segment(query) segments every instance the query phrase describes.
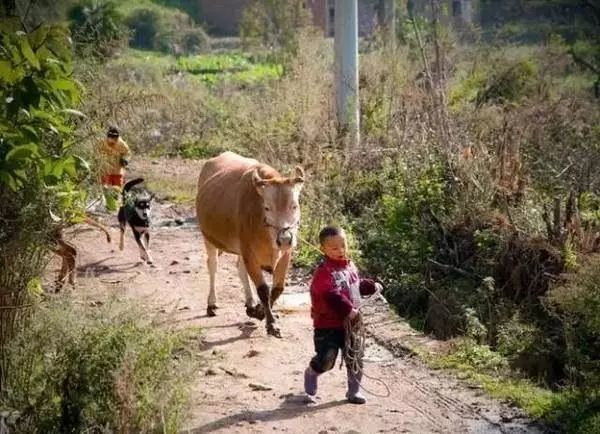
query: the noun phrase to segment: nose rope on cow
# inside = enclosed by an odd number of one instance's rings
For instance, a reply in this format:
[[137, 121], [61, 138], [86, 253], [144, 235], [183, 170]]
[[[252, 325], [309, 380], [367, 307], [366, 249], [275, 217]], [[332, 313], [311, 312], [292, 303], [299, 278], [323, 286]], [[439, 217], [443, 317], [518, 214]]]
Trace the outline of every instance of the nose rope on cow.
[[293, 224], [289, 226], [278, 226], [271, 223], [265, 218], [264, 221], [265, 226], [270, 227], [276, 230], [278, 233], [284, 231], [290, 230], [299, 226], [300, 225], [300, 221], [298, 221]]
[[[345, 342], [344, 351], [345, 357], [341, 357], [340, 368], [341, 370], [345, 359], [346, 366], [352, 375], [356, 376], [360, 374], [384, 386], [386, 390], [386, 394], [379, 394], [371, 391], [363, 386], [362, 381], [359, 387], [369, 394], [376, 397], [385, 398], [389, 397], [391, 393], [389, 386], [380, 378], [370, 376], [364, 372], [360, 362], [359, 356], [364, 354], [366, 339], [366, 330], [361, 313], [352, 321], [348, 319], [345, 322]], [[380, 285], [375, 293], [360, 303], [357, 309], [360, 311], [367, 304], [378, 297], [383, 289]]]

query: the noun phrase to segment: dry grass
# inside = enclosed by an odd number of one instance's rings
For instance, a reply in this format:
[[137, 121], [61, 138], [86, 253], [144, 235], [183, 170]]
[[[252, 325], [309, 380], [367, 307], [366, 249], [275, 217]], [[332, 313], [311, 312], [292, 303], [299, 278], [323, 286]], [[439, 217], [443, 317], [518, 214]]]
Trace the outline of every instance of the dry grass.
[[203, 162], [192, 160], [184, 160], [180, 158], [162, 159], [149, 159], [142, 157], [138, 157], [133, 159], [129, 176], [132, 178], [138, 176], [144, 177], [150, 190], [158, 194], [160, 199], [182, 204], [187, 205], [193, 204], [196, 195], [197, 179]]

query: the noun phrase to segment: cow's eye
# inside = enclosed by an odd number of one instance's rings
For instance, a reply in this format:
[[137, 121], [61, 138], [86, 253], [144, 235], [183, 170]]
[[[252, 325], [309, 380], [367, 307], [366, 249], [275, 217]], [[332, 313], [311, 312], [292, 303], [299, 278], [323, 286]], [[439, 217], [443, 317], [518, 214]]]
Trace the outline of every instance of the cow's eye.
[[297, 210], [298, 209], [298, 205], [294, 204], [292, 206], [292, 210]]
[[266, 206], [265, 205], [264, 209], [267, 213], [268, 212], [270, 211], [270, 207]]

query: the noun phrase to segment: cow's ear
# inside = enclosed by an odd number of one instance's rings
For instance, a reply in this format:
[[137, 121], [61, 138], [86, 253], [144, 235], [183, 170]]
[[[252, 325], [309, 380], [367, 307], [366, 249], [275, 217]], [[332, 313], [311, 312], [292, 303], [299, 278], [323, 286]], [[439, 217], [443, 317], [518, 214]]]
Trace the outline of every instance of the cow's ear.
[[266, 181], [262, 178], [260, 177], [259, 170], [255, 168], [252, 174], [252, 181], [255, 188], [258, 193], [258, 194], [262, 196], [262, 193], [266, 184]]
[[305, 174], [304, 169], [300, 166], [296, 166], [291, 177], [292, 178], [294, 183], [296, 184], [300, 184], [304, 182]]

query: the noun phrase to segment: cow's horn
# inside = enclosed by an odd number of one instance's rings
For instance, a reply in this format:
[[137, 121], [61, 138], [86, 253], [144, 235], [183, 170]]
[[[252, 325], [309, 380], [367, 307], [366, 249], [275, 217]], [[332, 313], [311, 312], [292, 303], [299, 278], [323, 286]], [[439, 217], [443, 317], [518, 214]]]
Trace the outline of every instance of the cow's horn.
[[252, 175], [252, 179], [255, 186], [256, 187], [263, 187], [266, 185], [266, 181], [262, 178], [260, 176], [258, 168], [255, 168]]

